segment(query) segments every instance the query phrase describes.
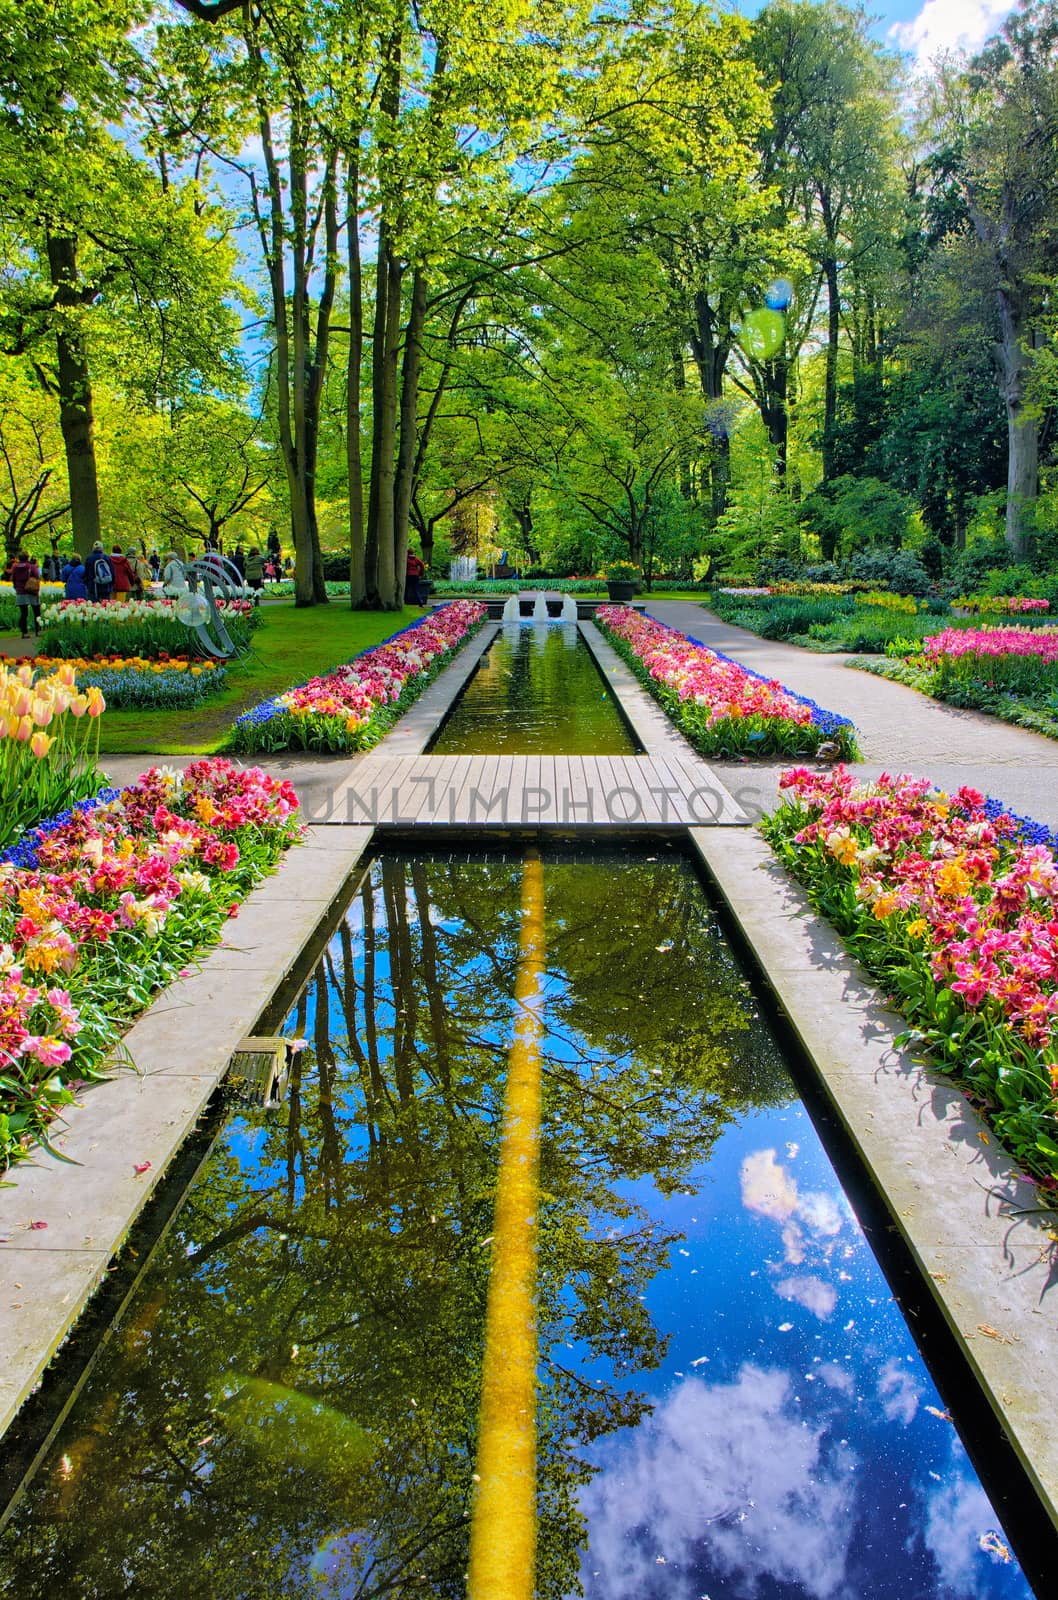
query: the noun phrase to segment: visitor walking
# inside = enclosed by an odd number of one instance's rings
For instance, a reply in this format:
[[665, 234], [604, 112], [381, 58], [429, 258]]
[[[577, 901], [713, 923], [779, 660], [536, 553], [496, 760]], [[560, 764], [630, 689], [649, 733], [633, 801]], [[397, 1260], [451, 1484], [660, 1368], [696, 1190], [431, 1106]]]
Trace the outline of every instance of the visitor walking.
[[114, 584], [114, 572], [110, 561], [103, 550], [102, 541], [96, 541], [85, 565], [86, 580], [89, 600], [106, 603], [110, 599]]
[[36, 560], [30, 556], [26, 550], [20, 549], [11, 570], [11, 579], [19, 612], [20, 630], [22, 638], [28, 638], [30, 617], [32, 616], [32, 630], [34, 635], [39, 634], [41, 572]]
[[160, 581], [161, 570], [162, 566], [161, 558], [157, 550], [151, 550], [149, 558], [149, 563], [154, 583]]
[[135, 598], [145, 598], [149, 593], [153, 578], [153, 574], [149, 564], [142, 554], [133, 547], [129, 547], [125, 553], [132, 580], [131, 594]]
[[187, 583], [184, 571], [184, 566], [175, 551], [170, 551], [166, 555], [161, 575], [164, 595], [173, 599], [187, 589]]
[[113, 598], [117, 600], [123, 600], [129, 596], [133, 587], [133, 577], [126, 557], [119, 545], [115, 544], [112, 548], [110, 559], [113, 575]]
[[425, 587], [426, 568], [424, 562], [409, 548], [406, 559], [405, 604], [410, 602], [424, 608], [427, 604], [427, 595]]
[[241, 544], [238, 544], [235, 549], [231, 558], [232, 563], [238, 572], [241, 582], [245, 582], [247, 578], [247, 557]]
[[246, 556], [244, 566], [244, 576], [246, 585], [252, 589], [258, 594], [263, 587], [264, 577], [264, 564], [259, 550], [253, 546]]
[[66, 600], [85, 600], [89, 598], [85, 567], [82, 559], [76, 552], [62, 565], [61, 576], [64, 586], [64, 592]]

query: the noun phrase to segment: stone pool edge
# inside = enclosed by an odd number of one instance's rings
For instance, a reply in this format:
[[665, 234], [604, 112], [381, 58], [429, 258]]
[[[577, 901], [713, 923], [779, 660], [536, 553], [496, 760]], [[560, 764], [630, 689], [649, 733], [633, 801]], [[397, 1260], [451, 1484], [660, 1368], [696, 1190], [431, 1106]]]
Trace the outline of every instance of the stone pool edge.
[[[43, 1152], [6, 1175], [11, 1188], [0, 1189], [0, 1397], [0, 1442], [83, 1314], [128, 1235], [193, 1130], [241, 1039], [251, 1034], [279, 988], [331, 913], [369, 852], [375, 832], [373, 825], [328, 826], [305, 808], [306, 837], [246, 899], [222, 942], [206, 952], [193, 974], [163, 989], [122, 1039], [138, 1070], [121, 1071], [87, 1091], [83, 1104], [70, 1108], [55, 1145], [79, 1164], [66, 1166]], [[372, 751], [353, 754], [339, 763], [338, 794], [354, 780], [357, 767], [378, 753], [416, 754], [426, 746], [501, 628], [486, 621]], [[175, 1069], [169, 1062], [174, 1047], [182, 1057]]]
[[274, 872], [247, 897], [221, 942], [206, 953], [195, 971], [164, 989], [125, 1035], [122, 1043], [135, 1065], [88, 1089], [82, 1103], [69, 1109], [56, 1145], [78, 1165], [61, 1164], [43, 1152], [7, 1175], [12, 1186], [0, 1192], [0, 1440], [86, 1308], [131, 1229], [186, 1140], [221, 1079], [240, 1040], [250, 1033], [306, 946], [327, 919], [369, 850], [373, 828], [309, 828], [305, 841], [292, 847]]
[[[818, 1079], [909, 1250], [927, 1287], [1040, 1498], [1053, 1527], [1058, 1531], [1058, 1439], [1042, 1402], [1058, 1362], [1058, 1279], [1048, 1263], [1053, 1247], [1046, 1218], [1016, 1215], [1039, 1204], [1037, 1191], [1002, 1151], [959, 1089], [893, 1044], [906, 1024], [884, 1004], [880, 992], [753, 830], [716, 830], [688, 829], [693, 847], [748, 944], [817, 1074]], [[1056, 1304], [1045, 1301], [1053, 1288]]]

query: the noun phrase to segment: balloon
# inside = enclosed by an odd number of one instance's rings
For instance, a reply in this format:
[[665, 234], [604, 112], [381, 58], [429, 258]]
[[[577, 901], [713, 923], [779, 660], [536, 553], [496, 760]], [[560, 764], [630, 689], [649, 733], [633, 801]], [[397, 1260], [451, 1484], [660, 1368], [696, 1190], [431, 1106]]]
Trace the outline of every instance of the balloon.
[[752, 360], [762, 361], [774, 357], [781, 347], [785, 336], [785, 319], [779, 312], [772, 310], [761, 310], [749, 314], [744, 318], [739, 336], [739, 341], [744, 351]]
[[794, 299], [794, 287], [790, 280], [783, 278], [778, 278], [770, 283], [765, 293], [765, 304], [770, 310], [782, 312], [788, 309]]

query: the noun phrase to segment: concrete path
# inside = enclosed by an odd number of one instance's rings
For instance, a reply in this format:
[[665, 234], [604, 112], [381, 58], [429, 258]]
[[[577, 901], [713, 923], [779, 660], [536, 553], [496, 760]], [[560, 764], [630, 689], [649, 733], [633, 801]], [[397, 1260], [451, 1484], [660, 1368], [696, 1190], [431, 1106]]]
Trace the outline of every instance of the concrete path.
[[[689, 601], [648, 601], [648, 613], [831, 710], [851, 718], [859, 729], [863, 773], [871, 777], [884, 770], [930, 777], [942, 788], [953, 789], [966, 782], [1001, 800], [1015, 810], [1058, 829], [1058, 742], [1004, 723], [980, 713], [952, 708], [896, 683], [847, 667], [848, 655], [826, 655], [770, 641], [721, 621], [716, 615]], [[776, 798], [778, 773], [786, 763], [749, 764], [713, 763], [739, 804], [752, 813], [770, 808]]]

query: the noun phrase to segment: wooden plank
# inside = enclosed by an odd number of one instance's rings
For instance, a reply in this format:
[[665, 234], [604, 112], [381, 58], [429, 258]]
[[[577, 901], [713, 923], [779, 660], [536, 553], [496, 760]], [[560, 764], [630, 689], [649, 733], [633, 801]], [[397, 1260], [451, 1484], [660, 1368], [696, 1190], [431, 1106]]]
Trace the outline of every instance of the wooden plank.
[[598, 811], [601, 801], [597, 779], [593, 766], [589, 766], [583, 756], [571, 756], [569, 760], [571, 792], [571, 820], [594, 826], [599, 820]]
[[688, 821], [688, 813], [685, 798], [687, 778], [685, 773], [667, 758], [653, 753], [650, 758], [651, 768], [651, 784], [658, 792], [654, 797], [661, 811], [663, 824], [677, 824]]
[[494, 789], [499, 793], [502, 789], [501, 759], [508, 759], [493, 755], [484, 755], [474, 758], [479, 764], [476, 779], [471, 783], [467, 796], [468, 820], [473, 824], [484, 826], [494, 825], [498, 817], [490, 808]]
[[556, 790], [557, 782], [554, 756], [543, 754], [540, 757], [540, 786], [545, 792], [542, 802], [543, 808], [538, 819], [542, 825], [552, 825], [560, 820]]
[[474, 758], [465, 755], [452, 758], [444, 758], [451, 761], [451, 770], [449, 778], [449, 787], [446, 793], [446, 803], [445, 818], [449, 824], [459, 822], [474, 770]]

